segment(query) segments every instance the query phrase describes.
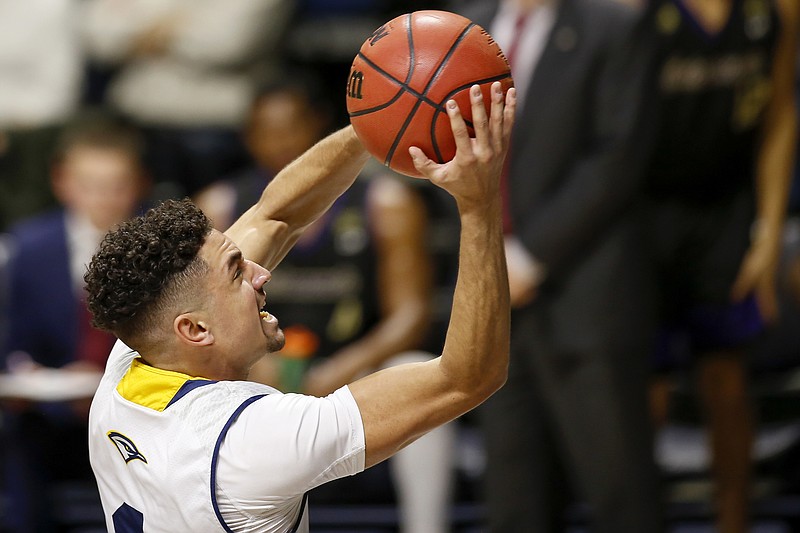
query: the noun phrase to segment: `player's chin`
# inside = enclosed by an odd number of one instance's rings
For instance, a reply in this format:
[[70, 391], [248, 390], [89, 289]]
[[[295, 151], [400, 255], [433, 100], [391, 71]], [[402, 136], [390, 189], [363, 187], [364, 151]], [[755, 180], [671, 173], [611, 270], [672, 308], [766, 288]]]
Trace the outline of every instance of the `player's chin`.
[[280, 351], [284, 347], [285, 343], [285, 336], [283, 330], [276, 326], [276, 331], [271, 334], [265, 334], [266, 339], [267, 343], [267, 352], [272, 353]]

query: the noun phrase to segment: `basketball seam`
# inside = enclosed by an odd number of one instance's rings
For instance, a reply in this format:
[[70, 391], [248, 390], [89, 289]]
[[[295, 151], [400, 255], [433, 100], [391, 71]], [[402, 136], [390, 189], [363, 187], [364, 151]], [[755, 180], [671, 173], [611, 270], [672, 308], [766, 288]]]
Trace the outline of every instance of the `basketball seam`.
[[350, 117], [356, 117], [360, 116], [384, 109], [390, 105], [404, 92], [406, 92], [428, 104], [434, 107], [439, 107], [440, 105], [414, 89], [406, 82], [401, 81], [396, 78], [376, 64], [366, 56], [359, 52], [358, 56], [378, 73], [391, 82], [400, 87], [400, 91], [389, 101], [376, 107], [352, 112], [348, 112]]
[[[428, 81], [421, 96], [425, 98], [432, 85], [441, 73], [447, 63], [457, 48], [465, 38], [472, 28], [476, 27], [476, 23], [470, 22], [462, 31], [458, 37], [453, 43], [437, 67], [434, 73]], [[422, 99], [418, 99], [406, 119], [395, 138], [393, 143], [390, 149], [387, 153], [384, 164], [389, 165], [400, 142], [405, 132], [422, 103]], [[413, 47], [411, 21], [409, 15], [408, 31], [409, 41], [409, 45]], [[439, 156], [438, 163], [445, 162]]]
[[[400, 90], [390, 100], [383, 104], [370, 109], [363, 110], [355, 112], [349, 114], [350, 117], [356, 117], [378, 111], [390, 106], [403, 94], [404, 90], [410, 90], [409, 84], [413, 76], [415, 65], [415, 51], [413, 47], [413, 42], [410, 33], [410, 22], [407, 30], [409, 43], [409, 64], [408, 71], [405, 82], [401, 82], [369, 59], [366, 55], [359, 51], [357, 55], [376, 71], [386, 77], [391, 81], [399, 84]], [[409, 13], [408, 17], [412, 16]]]
[[[371, 108], [358, 111], [350, 112], [349, 115], [352, 118], [372, 113], [386, 108], [393, 104], [404, 92], [416, 93], [408, 87], [407, 82], [402, 82], [393, 77], [392, 75], [384, 71], [365, 56], [359, 52], [357, 57], [359, 57], [380, 74], [387, 78], [392, 82], [396, 83], [400, 88], [398, 92], [388, 101], [380, 105]], [[413, 73], [413, 64], [411, 70]], [[410, 80], [410, 75], [408, 79]]]

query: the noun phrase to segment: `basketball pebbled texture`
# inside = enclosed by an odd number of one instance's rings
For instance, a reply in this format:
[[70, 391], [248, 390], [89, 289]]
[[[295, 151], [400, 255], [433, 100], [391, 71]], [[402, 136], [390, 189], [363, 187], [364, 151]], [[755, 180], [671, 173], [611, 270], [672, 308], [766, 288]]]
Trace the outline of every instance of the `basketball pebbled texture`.
[[465, 17], [450, 12], [427, 10], [401, 15], [381, 26], [365, 41], [353, 62], [347, 84], [347, 108], [354, 130], [368, 151], [377, 159], [394, 170], [409, 176], [420, 177], [408, 153], [409, 146], [417, 146], [430, 158], [440, 163], [451, 160], [455, 154], [455, 143], [444, 105], [450, 99], [455, 99], [467, 124], [470, 135], [475, 135], [472, 129], [469, 90], [475, 83], [481, 86], [488, 115], [490, 108], [490, 86], [495, 81], [500, 81], [504, 92], [513, 85], [509, 65], [500, 48], [485, 30]]

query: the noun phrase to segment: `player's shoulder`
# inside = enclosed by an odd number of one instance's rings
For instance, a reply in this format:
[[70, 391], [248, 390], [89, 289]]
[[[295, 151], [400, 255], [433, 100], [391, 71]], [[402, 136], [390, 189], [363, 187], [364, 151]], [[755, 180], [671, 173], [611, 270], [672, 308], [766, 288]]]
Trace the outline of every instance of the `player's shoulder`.
[[774, 0], [778, 14], [781, 18], [782, 22], [786, 27], [786, 31], [792, 31], [796, 35], [799, 30], [800, 32], [800, 3], [795, 0]]
[[221, 415], [229, 416], [242, 411], [250, 404], [262, 398], [281, 394], [276, 389], [259, 383], [244, 381], [232, 381], [190, 380], [181, 387], [170, 400], [169, 404], [177, 412], [184, 413], [179, 416], [196, 416], [202, 418], [210, 415], [214, 417]]
[[218, 394], [231, 397], [241, 397], [245, 398], [260, 397], [283, 394], [275, 388], [264, 384], [248, 381], [234, 381], [224, 380], [220, 381], [211, 382], [212, 387], [207, 388], [206, 391], [212, 391]]
[[113, 387], [123, 377], [130, 367], [133, 360], [139, 356], [137, 352], [122, 341], [118, 339], [113, 346], [106, 361], [104, 373], [103, 382], [112, 382]]

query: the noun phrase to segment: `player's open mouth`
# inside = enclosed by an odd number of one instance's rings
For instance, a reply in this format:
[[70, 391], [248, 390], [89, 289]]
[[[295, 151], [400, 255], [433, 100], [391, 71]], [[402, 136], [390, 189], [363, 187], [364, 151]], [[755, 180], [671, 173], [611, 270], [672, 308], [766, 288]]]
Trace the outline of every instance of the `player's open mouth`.
[[259, 311], [260, 320], [265, 323], [270, 323], [276, 320], [274, 316], [269, 313], [266, 308], [267, 306], [266, 300], [264, 304]]

